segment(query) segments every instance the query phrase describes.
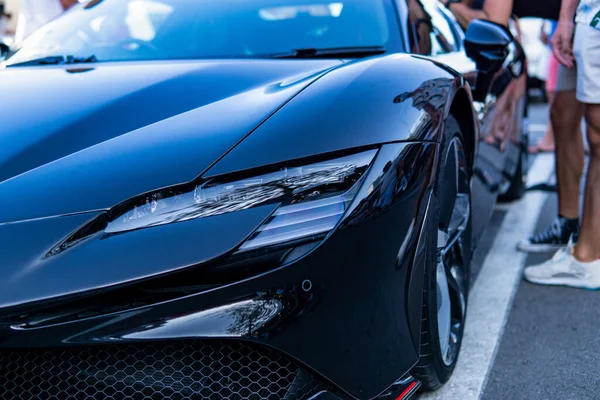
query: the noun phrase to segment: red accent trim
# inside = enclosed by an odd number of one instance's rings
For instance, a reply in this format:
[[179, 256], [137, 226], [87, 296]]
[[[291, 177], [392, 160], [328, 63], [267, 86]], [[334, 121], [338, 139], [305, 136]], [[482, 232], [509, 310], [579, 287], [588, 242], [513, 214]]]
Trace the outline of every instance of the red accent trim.
[[407, 395], [411, 394], [413, 390], [417, 385], [418, 383], [415, 381], [411, 383], [406, 390], [395, 399], [398, 400], [403, 400]]

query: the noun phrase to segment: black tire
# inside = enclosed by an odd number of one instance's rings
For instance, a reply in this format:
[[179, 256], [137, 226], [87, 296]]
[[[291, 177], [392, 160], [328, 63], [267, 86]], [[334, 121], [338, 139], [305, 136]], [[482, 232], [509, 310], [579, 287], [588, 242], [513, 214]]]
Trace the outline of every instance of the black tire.
[[[444, 359], [440, 342], [440, 330], [438, 322], [438, 310], [439, 304], [437, 270], [439, 265], [438, 236], [438, 230], [445, 225], [443, 220], [447, 218], [448, 191], [445, 189], [449, 180], [445, 178], [447, 168], [445, 164], [448, 157], [444, 156], [448, 149], [444, 149], [440, 157], [437, 187], [437, 196], [433, 197], [425, 225], [428, 249], [426, 259], [421, 328], [420, 359], [412, 374], [422, 382], [422, 391], [432, 391], [438, 389], [446, 383], [454, 371], [462, 342], [468, 295], [471, 258], [471, 222], [470, 211], [467, 219], [466, 226], [459, 240], [462, 247], [462, 259], [464, 275], [459, 285], [463, 293], [462, 312], [462, 323], [457, 332], [457, 340], [454, 357], [449, 363]], [[457, 139], [465, 150], [464, 144], [458, 124], [454, 118], [450, 117], [446, 124], [448, 133], [452, 134], [452, 140]], [[467, 176], [467, 193], [470, 206], [470, 193]], [[466, 157], [461, 161], [466, 163]]]

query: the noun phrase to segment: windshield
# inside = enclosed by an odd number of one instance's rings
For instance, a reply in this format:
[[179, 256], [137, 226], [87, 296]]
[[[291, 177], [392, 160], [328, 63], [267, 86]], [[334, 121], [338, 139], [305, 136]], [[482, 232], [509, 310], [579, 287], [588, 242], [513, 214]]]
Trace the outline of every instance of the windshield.
[[30, 36], [8, 61], [8, 65], [49, 56], [93, 57], [99, 61], [120, 61], [213, 58], [261, 58], [305, 48], [327, 49], [334, 48], [380, 46], [390, 51], [400, 51], [400, 31], [391, 0], [94, 0], [87, 3], [76, 6], [60, 18], [43, 27]]

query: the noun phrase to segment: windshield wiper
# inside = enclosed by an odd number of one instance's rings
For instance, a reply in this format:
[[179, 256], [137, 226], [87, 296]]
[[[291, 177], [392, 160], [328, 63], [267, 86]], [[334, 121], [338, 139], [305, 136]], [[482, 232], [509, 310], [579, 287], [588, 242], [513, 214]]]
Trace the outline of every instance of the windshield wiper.
[[384, 54], [387, 50], [382, 46], [359, 46], [355, 47], [321, 48], [323, 49], [315, 48], [305, 48], [295, 49], [287, 53], [271, 54], [268, 58], [338, 58], [356, 58]]
[[30, 60], [7, 65], [6, 67], [25, 66], [57, 65], [64, 64], [93, 63], [98, 61], [94, 54], [88, 57], [75, 57], [71, 55], [64, 56], [60, 55], [58, 56], [48, 56]]

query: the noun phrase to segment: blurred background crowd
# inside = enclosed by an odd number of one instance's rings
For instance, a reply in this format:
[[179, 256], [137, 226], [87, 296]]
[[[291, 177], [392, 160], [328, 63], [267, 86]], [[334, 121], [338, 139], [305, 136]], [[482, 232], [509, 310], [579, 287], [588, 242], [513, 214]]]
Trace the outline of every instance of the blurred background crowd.
[[78, 2], [78, 0], [0, 0], [0, 41], [10, 46], [17, 45], [38, 28], [57, 17], [69, 8]]

